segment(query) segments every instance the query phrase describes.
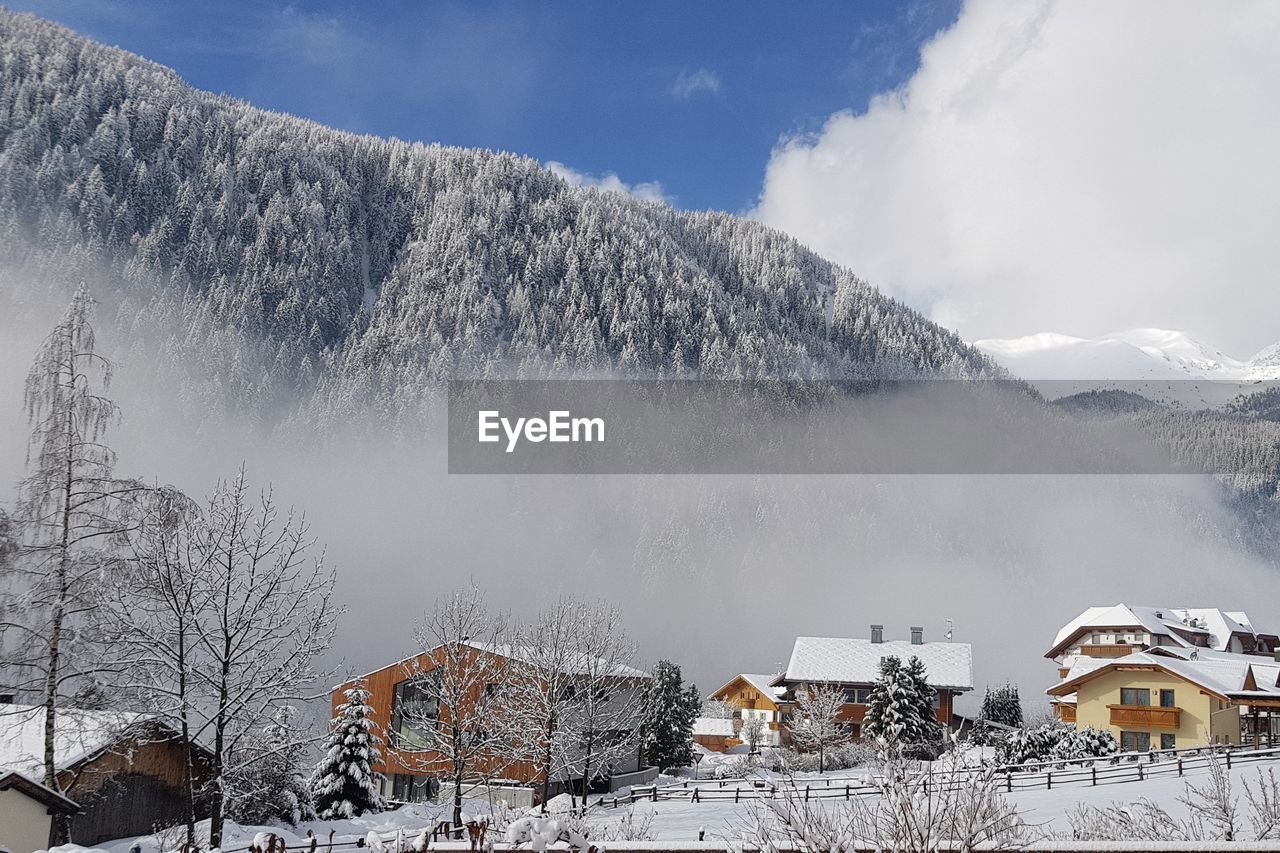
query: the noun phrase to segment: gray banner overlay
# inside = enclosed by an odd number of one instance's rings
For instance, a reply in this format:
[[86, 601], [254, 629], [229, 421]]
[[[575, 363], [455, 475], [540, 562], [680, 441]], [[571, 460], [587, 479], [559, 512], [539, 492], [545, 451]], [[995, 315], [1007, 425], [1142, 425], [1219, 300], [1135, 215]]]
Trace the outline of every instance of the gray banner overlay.
[[[1262, 478], [1275, 477], [1280, 443], [1280, 422], [1241, 413], [1240, 403], [1268, 386], [1232, 383], [907, 380], [852, 382], [619, 380], [451, 381], [448, 391], [448, 461], [450, 474], [1071, 474], [1109, 475], [1210, 473]], [[1262, 452], [1216, 451], [1214, 442], [1255, 444]], [[1213, 452], [1185, 452], [1186, 434], [1190, 432]]]

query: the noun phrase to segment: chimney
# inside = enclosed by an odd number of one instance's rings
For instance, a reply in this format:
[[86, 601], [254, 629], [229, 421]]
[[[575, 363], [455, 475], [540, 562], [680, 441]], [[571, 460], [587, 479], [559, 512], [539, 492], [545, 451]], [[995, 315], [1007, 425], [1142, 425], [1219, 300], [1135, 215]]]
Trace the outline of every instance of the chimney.
[[913, 645], [923, 645], [923, 627], [913, 627], [910, 628], [911, 644]]
[[871, 625], [871, 643], [878, 644], [883, 643], [883, 625]]

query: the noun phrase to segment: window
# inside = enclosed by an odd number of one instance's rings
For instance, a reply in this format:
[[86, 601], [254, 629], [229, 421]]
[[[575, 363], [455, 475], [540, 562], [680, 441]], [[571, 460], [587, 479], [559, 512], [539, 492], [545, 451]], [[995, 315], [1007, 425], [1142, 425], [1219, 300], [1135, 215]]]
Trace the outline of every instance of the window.
[[431, 744], [431, 732], [439, 718], [439, 702], [424, 689], [422, 680], [425, 675], [398, 683], [394, 691], [391, 725], [392, 746], [403, 749], [425, 749]]
[[1159, 691], [1160, 701], [1160, 706], [1164, 708], [1172, 708], [1176, 707], [1175, 702], [1175, 694], [1173, 689], [1162, 689]]
[[1144, 752], [1150, 750], [1150, 734], [1146, 732], [1129, 732], [1121, 731], [1121, 749], [1125, 752]]
[[1150, 690], [1146, 688], [1121, 688], [1121, 704], [1129, 706], [1148, 706], [1151, 704], [1150, 699]]
[[845, 690], [845, 702], [852, 704], [868, 704], [871, 692], [869, 688], [849, 688]]
[[1162, 733], [1160, 736], [1160, 748], [1163, 750], [1171, 750], [1176, 749], [1176, 735], [1169, 733]]
[[438, 795], [439, 782], [431, 777], [406, 774], [394, 774], [392, 781], [392, 800], [397, 802], [410, 803], [421, 803], [431, 801]]

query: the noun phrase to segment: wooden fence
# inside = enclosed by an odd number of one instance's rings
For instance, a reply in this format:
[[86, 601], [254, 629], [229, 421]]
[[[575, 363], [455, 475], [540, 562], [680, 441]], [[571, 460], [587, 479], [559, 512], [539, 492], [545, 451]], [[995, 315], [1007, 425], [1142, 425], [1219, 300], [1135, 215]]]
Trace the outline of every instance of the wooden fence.
[[[1280, 746], [1260, 750], [1246, 749], [1197, 750], [1123, 754], [1074, 762], [1043, 762], [1015, 767], [983, 768], [961, 768], [929, 772], [924, 781], [925, 791], [934, 786], [939, 791], [968, 787], [977, 776], [992, 773], [1005, 793], [1024, 791], [1140, 782], [1155, 778], [1178, 776], [1208, 767], [1211, 762], [1222, 761], [1226, 768], [1280, 759]], [[790, 795], [809, 800], [844, 800], [878, 794], [879, 788], [865, 773], [856, 777], [846, 776], [800, 780], [766, 779], [709, 780], [682, 784], [633, 787], [627, 795], [601, 798], [597, 804], [609, 808], [646, 801], [735, 802]]]

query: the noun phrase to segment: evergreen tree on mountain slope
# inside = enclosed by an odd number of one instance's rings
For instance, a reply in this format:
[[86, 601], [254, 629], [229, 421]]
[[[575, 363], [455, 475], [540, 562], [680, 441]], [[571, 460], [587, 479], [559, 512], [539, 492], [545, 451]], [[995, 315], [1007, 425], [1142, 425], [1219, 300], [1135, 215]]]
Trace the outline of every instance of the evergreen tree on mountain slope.
[[991, 369], [985, 358], [955, 337], [774, 230], [722, 213], [684, 213], [617, 194], [573, 189], [529, 158], [356, 136], [191, 89], [172, 72], [28, 15], [0, 12], [0, 224], [7, 263], [32, 263], [42, 251], [69, 249], [119, 275], [126, 321], [162, 306], [178, 326], [214, 338], [200, 345], [220, 352], [246, 346], [294, 391], [314, 392], [331, 407], [371, 393], [403, 403], [426, 382], [459, 375], [541, 375], [551, 368], [719, 378], [860, 376], [885, 370], [978, 375]]

